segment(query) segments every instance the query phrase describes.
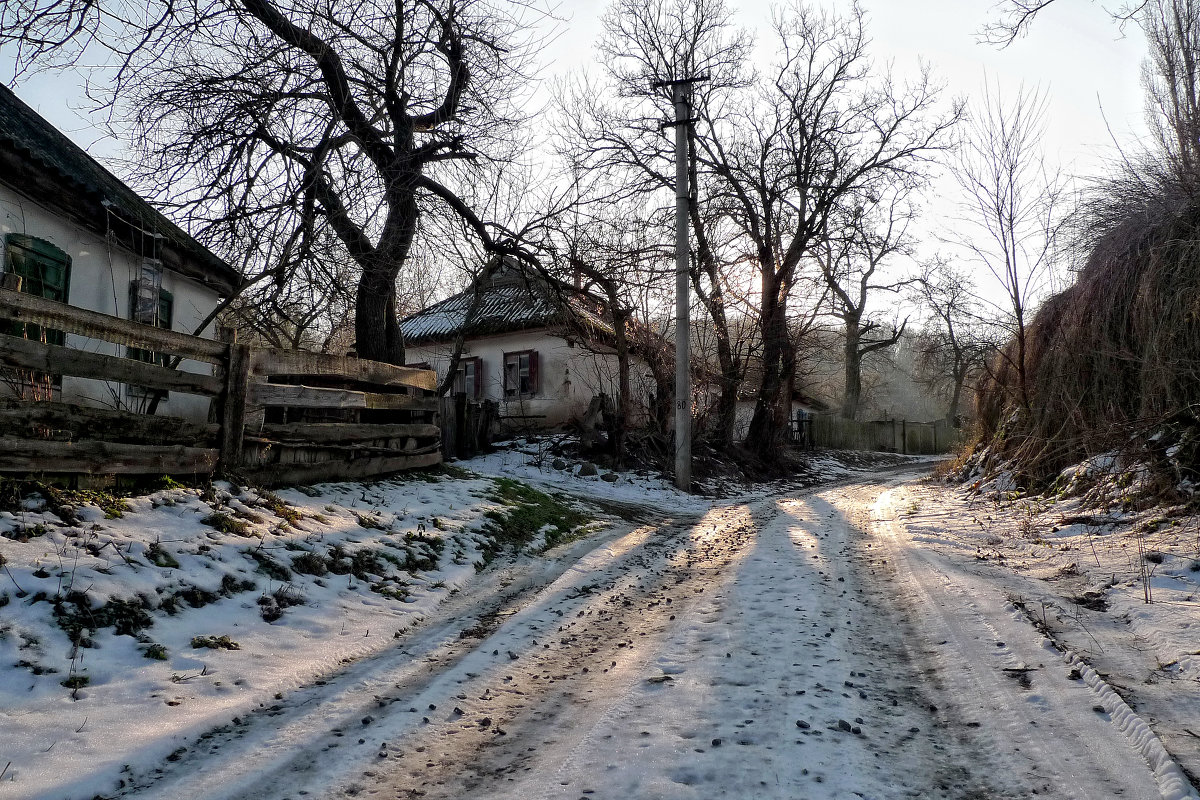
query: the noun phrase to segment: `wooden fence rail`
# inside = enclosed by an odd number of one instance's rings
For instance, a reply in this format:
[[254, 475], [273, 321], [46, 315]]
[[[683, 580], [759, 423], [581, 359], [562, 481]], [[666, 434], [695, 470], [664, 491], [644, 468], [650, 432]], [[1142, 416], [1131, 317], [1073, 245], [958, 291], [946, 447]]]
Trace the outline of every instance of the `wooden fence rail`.
[[[434, 372], [305, 351], [250, 347], [235, 341], [216, 341], [156, 328], [0, 288], [0, 376], [17, 391], [0, 400], [0, 473], [208, 475], [219, 472], [264, 484], [364, 478], [389, 472], [437, 464], [442, 460]], [[199, 424], [171, 416], [152, 416], [127, 410], [85, 407], [47, 400], [24, 400], [16, 395], [25, 383], [50, 376], [67, 376], [137, 386], [139, 391], [193, 394], [213, 399], [212, 423]], [[94, 340], [154, 353], [151, 361], [43, 342], [17, 335], [29, 324]], [[158, 356], [176, 356], [210, 366], [207, 373], [167, 367]]]

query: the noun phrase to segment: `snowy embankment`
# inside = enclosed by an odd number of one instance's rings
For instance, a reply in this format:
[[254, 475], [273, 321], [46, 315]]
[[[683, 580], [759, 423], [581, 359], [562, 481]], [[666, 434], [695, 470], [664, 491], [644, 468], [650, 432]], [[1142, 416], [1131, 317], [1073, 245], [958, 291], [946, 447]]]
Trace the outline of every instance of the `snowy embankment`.
[[97, 493], [34, 497], [0, 516], [0, 798], [93, 797], [180, 755], [199, 735], [337, 671], [345, 664], [389, 647], [395, 637], [421, 620], [502, 551], [517, 546], [531, 552], [589, 527], [583, 514], [513, 482], [465, 474], [425, 473], [365, 484], [332, 484], [274, 494], [217, 483], [208, 491], [176, 487], [126, 499]]

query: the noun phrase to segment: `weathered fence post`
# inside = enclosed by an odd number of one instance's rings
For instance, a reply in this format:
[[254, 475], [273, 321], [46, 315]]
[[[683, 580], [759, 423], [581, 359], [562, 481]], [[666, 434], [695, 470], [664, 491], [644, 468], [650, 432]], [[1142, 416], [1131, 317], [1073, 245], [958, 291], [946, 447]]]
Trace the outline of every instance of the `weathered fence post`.
[[455, 417], [455, 455], [461, 459], [467, 456], [467, 436], [468, 426], [466, 392], [459, 392], [454, 395]]
[[224, 389], [221, 396], [219, 453], [218, 468], [226, 473], [241, 466], [250, 364], [250, 347], [236, 342], [236, 330], [230, 330], [223, 338], [228, 344], [228, 355], [224, 367]]
[[455, 404], [452, 397], [444, 395], [439, 398], [441, 440], [443, 459], [454, 458], [456, 453], [455, 436], [456, 423], [455, 418]]

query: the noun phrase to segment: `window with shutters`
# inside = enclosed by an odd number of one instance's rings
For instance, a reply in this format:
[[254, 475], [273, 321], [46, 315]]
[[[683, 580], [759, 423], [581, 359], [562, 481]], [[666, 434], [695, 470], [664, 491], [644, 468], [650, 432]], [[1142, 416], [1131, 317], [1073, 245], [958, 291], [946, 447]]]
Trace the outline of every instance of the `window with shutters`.
[[[156, 276], [152, 274], [153, 268], [149, 270], [144, 269], [142, 278], [130, 284], [129, 301], [130, 319], [141, 323], [168, 330], [172, 328], [173, 314], [173, 294], [161, 288], [161, 272]], [[127, 351], [127, 357], [148, 363], [167, 366], [169, 355], [131, 346]], [[129, 384], [128, 389], [130, 395], [138, 397], [151, 397], [156, 395], [162, 399], [168, 398], [168, 392]]]
[[527, 350], [504, 354], [504, 397], [513, 399], [535, 395], [538, 390], [538, 352], [533, 350]]
[[[24, 293], [64, 303], [69, 301], [71, 259], [69, 255], [48, 241], [21, 234], [7, 234], [4, 240], [4, 262], [5, 284], [7, 288], [14, 288]], [[65, 333], [55, 330], [44, 330], [37, 325], [13, 322], [5, 325], [4, 333], [56, 345], [65, 345]]]
[[[56, 301], [66, 303], [69, 297], [71, 258], [65, 252], [48, 241], [27, 235], [13, 233], [3, 237], [3, 250], [0, 254], [0, 267], [3, 271], [1, 285], [7, 289]], [[22, 399], [40, 401], [52, 400], [61, 389], [63, 376], [18, 368], [0, 369], [0, 379], [15, 396]], [[12, 321], [0, 321], [0, 333], [47, 344], [65, 346], [65, 332], [47, 328], [35, 324]]]
[[454, 393], [464, 393], [468, 398], [475, 399], [482, 397], [483, 370], [482, 358], [477, 357], [471, 358], [460, 358], [454, 381]]

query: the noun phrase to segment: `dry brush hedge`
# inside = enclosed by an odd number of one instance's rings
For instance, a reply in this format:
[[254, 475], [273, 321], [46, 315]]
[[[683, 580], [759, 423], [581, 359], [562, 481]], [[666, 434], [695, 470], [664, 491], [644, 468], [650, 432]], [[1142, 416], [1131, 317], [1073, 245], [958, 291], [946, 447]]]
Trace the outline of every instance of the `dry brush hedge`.
[[977, 401], [984, 442], [1031, 483], [1047, 482], [1068, 466], [1097, 453], [1126, 448], [1133, 441], [1145, 442], [1153, 433], [1173, 431], [1157, 438], [1149, 453], [1179, 444], [1172, 460], [1189, 472], [1200, 440], [1200, 424], [1193, 412], [1200, 399], [1200, 185], [1190, 191], [1177, 182], [1162, 181], [1135, 203], [1126, 200], [1123, 213], [1104, 226], [1074, 284], [1045, 303], [1028, 328], [1026, 365], [1029, 408], [1021, 404], [1015, 341], [1000, 354], [978, 388]]

